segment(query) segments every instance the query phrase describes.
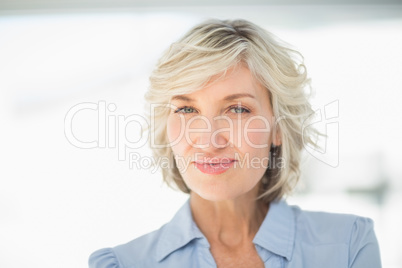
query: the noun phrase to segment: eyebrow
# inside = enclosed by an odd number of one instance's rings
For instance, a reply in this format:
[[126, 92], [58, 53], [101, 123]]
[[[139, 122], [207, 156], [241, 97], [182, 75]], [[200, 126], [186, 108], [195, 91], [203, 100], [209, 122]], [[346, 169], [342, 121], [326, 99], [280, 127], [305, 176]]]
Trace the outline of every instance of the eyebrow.
[[[236, 93], [238, 94], [233, 94], [229, 95], [224, 98], [223, 97], [223, 101], [229, 101], [233, 100], [247, 97], [255, 99], [255, 96], [252, 95], [248, 93]], [[183, 101], [194, 102], [195, 100], [189, 97], [182, 95], [177, 95], [172, 97], [172, 100], [181, 100]]]

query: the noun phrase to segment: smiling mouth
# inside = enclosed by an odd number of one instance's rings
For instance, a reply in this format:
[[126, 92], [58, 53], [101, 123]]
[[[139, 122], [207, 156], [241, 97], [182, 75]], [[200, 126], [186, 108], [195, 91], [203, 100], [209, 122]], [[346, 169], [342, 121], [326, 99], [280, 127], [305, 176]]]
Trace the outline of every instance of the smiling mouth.
[[194, 162], [195, 167], [200, 171], [205, 174], [218, 175], [225, 172], [232, 167], [234, 162], [236, 162], [236, 160], [232, 160], [226, 159], [228, 160], [217, 162], [198, 162], [200, 161]]
[[208, 162], [197, 161], [193, 162], [196, 164], [207, 165], [212, 165], [212, 166], [225, 164], [229, 164], [236, 161], [237, 160], [232, 160], [228, 159], [230, 160], [219, 161], [219, 162], [216, 161]]
[[237, 161], [236, 159], [228, 157], [220, 157], [222, 158], [214, 157], [202, 157], [204, 158], [193, 161], [194, 163], [199, 164], [208, 164], [212, 165], [227, 164], [232, 162]]

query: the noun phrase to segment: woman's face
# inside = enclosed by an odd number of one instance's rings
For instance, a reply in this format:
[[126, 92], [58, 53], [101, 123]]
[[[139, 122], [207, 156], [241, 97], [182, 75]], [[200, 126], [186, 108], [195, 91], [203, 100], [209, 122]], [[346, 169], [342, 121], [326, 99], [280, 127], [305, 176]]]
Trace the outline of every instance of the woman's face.
[[[274, 120], [268, 93], [252, 76], [249, 70], [242, 65], [236, 68], [229, 70], [224, 78], [218, 81], [214, 81], [198, 91], [188, 94], [174, 96], [171, 101], [172, 107], [167, 124], [167, 135], [176, 160], [177, 166], [187, 186], [204, 199], [218, 201], [240, 197], [253, 189], [258, 183], [268, 167], [270, 147], [274, 136]], [[279, 136], [274, 143], [279, 146]]]

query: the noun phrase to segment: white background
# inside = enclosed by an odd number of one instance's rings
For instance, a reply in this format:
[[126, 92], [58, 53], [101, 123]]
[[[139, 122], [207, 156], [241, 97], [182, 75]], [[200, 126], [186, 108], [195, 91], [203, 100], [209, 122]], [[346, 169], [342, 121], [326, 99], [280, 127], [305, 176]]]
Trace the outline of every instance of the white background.
[[[0, 267], [86, 267], [89, 254], [99, 248], [116, 246], [157, 228], [170, 219], [188, 196], [169, 189], [161, 183], [161, 173], [131, 167], [128, 160], [118, 160], [118, 150], [107, 141], [105, 148], [84, 149], [73, 146], [65, 136], [65, 116], [73, 106], [85, 102], [115, 104], [117, 109], [113, 112], [107, 111], [107, 119], [143, 113], [143, 97], [148, 85], [148, 76], [163, 50], [192, 26], [206, 18], [245, 18], [257, 23], [292, 45], [303, 54], [315, 93], [312, 103], [318, 110], [335, 101], [337, 105], [336, 129], [329, 129], [328, 156], [337, 163], [334, 168], [307, 154], [303, 166], [303, 176], [296, 194], [288, 198], [289, 202], [307, 209], [360, 214], [374, 219], [384, 267], [401, 267], [402, 259], [398, 251], [402, 247], [401, 186], [402, 169], [400, 153], [402, 146], [401, 109], [402, 73], [402, 20], [400, 7], [384, 6], [335, 7], [329, 6], [292, 6], [222, 7], [217, 6], [197, 8], [152, 8], [72, 12], [68, 11], [19, 13], [0, 13], [0, 89], [1, 149], [0, 158]], [[88, 110], [75, 117], [72, 127], [77, 138], [88, 141], [96, 140], [98, 135], [98, 112]], [[139, 125], [130, 124], [122, 128], [133, 141], [139, 138]], [[149, 148], [126, 150], [139, 153], [144, 161], [150, 154]], [[115, 133], [111, 124], [107, 124], [109, 132]], [[369, 192], [384, 193], [382, 197]], [[325, 127], [325, 121], [319, 127]]]

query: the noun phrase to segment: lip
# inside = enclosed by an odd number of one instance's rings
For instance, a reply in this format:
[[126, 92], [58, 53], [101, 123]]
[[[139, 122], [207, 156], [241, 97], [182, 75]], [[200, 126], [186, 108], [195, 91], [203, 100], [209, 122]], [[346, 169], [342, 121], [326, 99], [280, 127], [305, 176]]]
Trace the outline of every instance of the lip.
[[232, 167], [236, 160], [232, 159], [226, 159], [228, 158], [224, 159], [214, 159], [214, 161], [204, 161], [206, 162], [198, 161], [194, 162], [195, 167], [202, 172], [206, 174], [218, 175], [223, 173], [225, 172]]
[[215, 157], [203, 157], [202, 160], [201, 160], [192, 161], [199, 164], [203, 164], [208, 163], [208, 164], [227, 163], [231, 162], [236, 161], [236, 159], [229, 157], [223, 156], [219, 157], [213, 156]]

